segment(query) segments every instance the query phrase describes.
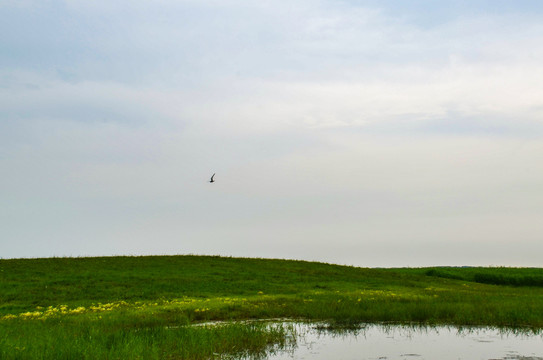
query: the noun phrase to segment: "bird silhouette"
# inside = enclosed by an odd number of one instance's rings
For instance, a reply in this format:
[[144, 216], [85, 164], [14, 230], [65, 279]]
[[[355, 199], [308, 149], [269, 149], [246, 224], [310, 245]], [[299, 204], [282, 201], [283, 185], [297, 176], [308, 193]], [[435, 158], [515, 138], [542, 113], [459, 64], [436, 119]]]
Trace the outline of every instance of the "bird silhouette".
[[211, 178], [209, 182], [211, 183], [215, 182], [214, 179], [215, 173], [214, 173]]

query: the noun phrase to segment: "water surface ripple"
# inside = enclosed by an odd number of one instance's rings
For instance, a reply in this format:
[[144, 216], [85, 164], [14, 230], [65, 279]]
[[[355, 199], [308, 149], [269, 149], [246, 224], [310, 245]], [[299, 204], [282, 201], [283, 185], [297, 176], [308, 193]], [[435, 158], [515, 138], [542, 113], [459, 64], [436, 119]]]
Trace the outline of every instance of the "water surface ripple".
[[281, 350], [269, 355], [267, 359], [278, 360], [295, 359], [380, 360], [457, 360], [461, 359], [502, 360], [543, 360], [543, 335], [516, 331], [485, 328], [425, 327], [402, 326], [366, 325], [356, 330], [327, 330], [322, 325], [295, 323], [293, 325], [297, 334], [297, 345], [287, 350]]

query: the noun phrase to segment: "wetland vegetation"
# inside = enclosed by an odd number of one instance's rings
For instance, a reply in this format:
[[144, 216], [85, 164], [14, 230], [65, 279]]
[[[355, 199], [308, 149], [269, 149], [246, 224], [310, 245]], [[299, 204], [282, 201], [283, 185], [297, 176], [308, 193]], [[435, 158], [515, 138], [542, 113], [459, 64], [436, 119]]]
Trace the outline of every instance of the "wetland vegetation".
[[[285, 324], [271, 325], [259, 322], [238, 322], [253, 319], [291, 319], [299, 321], [324, 321], [332, 327], [348, 327], [363, 323], [378, 323], [469, 326], [478, 325], [519, 329], [526, 332], [539, 332], [543, 327], [543, 269], [509, 268], [434, 268], [370, 269], [302, 261], [219, 257], [215, 256], [148, 256], [138, 257], [51, 258], [45, 259], [0, 259], [0, 359], [86, 359], [200, 359], [232, 357], [258, 357], [275, 348], [288, 345], [293, 331]], [[189, 326], [210, 321], [228, 321], [220, 326]]]

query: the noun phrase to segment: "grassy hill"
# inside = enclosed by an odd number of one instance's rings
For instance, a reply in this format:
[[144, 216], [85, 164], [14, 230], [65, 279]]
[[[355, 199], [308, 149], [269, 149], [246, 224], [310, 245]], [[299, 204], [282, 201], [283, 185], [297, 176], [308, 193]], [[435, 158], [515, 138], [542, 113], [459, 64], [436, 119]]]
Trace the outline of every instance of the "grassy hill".
[[[311, 321], [322, 320], [337, 325], [350, 325], [366, 322], [502, 326], [536, 330], [543, 329], [543, 269], [495, 268], [459, 268], [369, 269], [302, 261], [235, 258], [208, 256], [147, 256], [143, 257], [115, 257], [24, 259], [0, 260], [0, 359], [46, 355], [50, 358], [97, 358], [137, 358], [136, 349], [144, 354], [142, 358], [207, 358], [214, 353], [230, 353], [239, 347], [240, 338], [248, 346], [254, 342], [254, 351], [284, 340], [284, 329], [234, 324], [229, 327], [195, 328], [186, 325], [201, 321], [287, 318]], [[182, 349], [178, 345], [181, 338], [185, 338]], [[209, 345], [204, 349], [197, 347], [205, 343]]]
[[99, 302], [168, 299], [183, 297], [207, 298], [221, 296], [254, 296], [260, 292], [277, 295], [289, 295], [330, 291], [349, 291], [369, 289], [390, 289], [405, 286], [405, 281], [419, 282], [422, 287], [427, 281], [426, 277], [418, 274], [404, 274], [372, 269], [366, 269], [302, 261], [193, 256], [148, 256], [138, 257], [60, 258], [0, 260], [0, 314], [33, 310], [37, 306], [64, 304], [75, 306]]

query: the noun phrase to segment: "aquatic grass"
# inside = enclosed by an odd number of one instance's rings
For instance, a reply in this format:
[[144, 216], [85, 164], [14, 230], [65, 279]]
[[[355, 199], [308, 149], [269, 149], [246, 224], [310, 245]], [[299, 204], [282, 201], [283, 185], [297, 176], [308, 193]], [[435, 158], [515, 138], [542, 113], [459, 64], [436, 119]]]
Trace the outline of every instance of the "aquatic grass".
[[254, 358], [264, 354], [271, 349], [288, 346], [287, 328], [278, 323], [272, 326], [258, 323], [252, 324], [227, 324], [220, 326], [195, 327], [187, 326], [168, 327], [155, 323], [153, 327], [148, 324], [144, 327], [125, 321], [119, 323], [78, 321], [73, 318], [69, 321], [31, 321], [17, 320], [11, 323], [0, 323], [0, 332], [4, 335], [0, 340], [0, 359], [126, 359], [208, 359], [222, 355], [231, 355], [237, 358]]

